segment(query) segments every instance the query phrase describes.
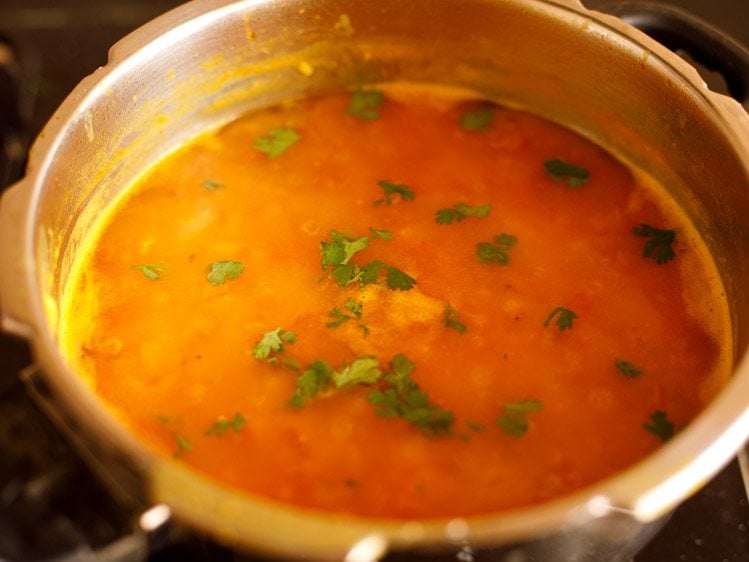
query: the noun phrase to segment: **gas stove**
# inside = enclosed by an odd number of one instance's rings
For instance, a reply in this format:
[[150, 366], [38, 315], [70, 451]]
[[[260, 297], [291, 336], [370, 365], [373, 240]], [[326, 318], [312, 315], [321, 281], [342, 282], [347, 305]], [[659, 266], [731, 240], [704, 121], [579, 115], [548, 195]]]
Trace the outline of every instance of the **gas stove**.
[[[30, 397], [25, 380], [34, 377], [29, 350], [25, 344], [0, 333], [0, 541], [0, 562], [51, 561], [212, 562], [260, 560], [234, 552], [198, 534], [169, 535], [162, 544], [149, 542], [135, 531], [137, 514], [119, 502], [104, 489]], [[29, 143], [79, 80], [106, 62], [108, 47], [134, 28], [182, 2], [174, 0], [3, 0], [0, 9], [0, 188], [21, 177]], [[652, 541], [637, 555], [634, 562], [749, 562], [749, 513], [745, 459], [736, 459], [695, 496], [679, 507]], [[749, 3], [744, 0], [661, 0], [660, 4], [688, 9], [749, 47]], [[493, 560], [492, 552], [461, 551], [436, 558], [418, 557], [424, 560]], [[587, 0], [586, 6], [604, 10], [613, 6], [615, 0]], [[415, 559], [391, 556], [387, 560]], [[715, 76], [709, 76], [708, 83], [714, 84]]]

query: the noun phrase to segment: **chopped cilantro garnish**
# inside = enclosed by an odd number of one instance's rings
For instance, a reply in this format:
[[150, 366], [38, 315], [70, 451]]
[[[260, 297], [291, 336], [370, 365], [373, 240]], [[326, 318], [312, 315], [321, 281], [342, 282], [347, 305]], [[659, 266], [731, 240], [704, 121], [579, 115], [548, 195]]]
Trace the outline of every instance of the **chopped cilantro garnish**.
[[491, 108], [480, 108], [466, 111], [462, 116], [460, 122], [461, 128], [472, 131], [484, 131], [493, 123], [495, 116], [495, 111]]
[[381, 91], [375, 90], [368, 90], [358, 89], [352, 93], [351, 100], [347, 113], [350, 115], [362, 120], [376, 120], [381, 116], [378, 110], [382, 105], [384, 101], [384, 95]]
[[141, 271], [146, 278], [150, 280], [157, 280], [161, 279], [161, 274], [165, 271], [166, 267], [164, 264], [140, 264], [132, 266], [132, 269]]
[[359, 281], [361, 277], [361, 271], [358, 265], [354, 264], [341, 264], [333, 268], [332, 273], [336, 280], [339, 286], [344, 286]]
[[506, 265], [510, 263], [509, 250], [517, 244], [518, 239], [513, 235], [503, 233], [494, 237], [492, 243], [482, 242], [477, 245], [476, 255], [483, 262], [495, 263], [501, 265]]
[[376, 382], [382, 375], [378, 360], [372, 357], [361, 357], [342, 367], [340, 371], [336, 371], [329, 366], [327, 362], [320, 360], [314, 362], [297, 378], [296, 389], [288, 404], [293, 408], [298, 409], [305, 406], [308, 401], [327, 389], [332, 385], [338, 388], [359, 384], [370, 385]]
[[529, 426], [527, 414], [539, 412], [543, 407], [540, 401], [533, 399], [527, 399], [502, 405], [502, 415], [496, 419], [496, 425], [509, 435], [516, 438], [522, 437], [526, 432]]
[[181, 457], [183, 453], [188, 452], [192, 452], [193, 448], [191, 441], [186, 437], [179, 434], [175, 434], [174, 436], [176, 443], [177, 449], [174, 451], [173, 456], [175, 459]]
[[203, 187], [209, 191], [215, 191], [213, 190], [223, 189], [225, 186], [225, 184], [221, 182], [212, 180], [206, 180], [202, 183]]
[[327, 315], [333, 319], [325, 325], [328, 327], [333, 328], [337, 328], [346, 322], [352, 320], [357, 320], [361, 319], [362, 309], [362, 305], [350, 298], [345, 302], [344, 306], [351, 314], [342, 311], [337, 307], [331, 310]]
[[292, 344], [296, 342], [296, 335], [294, 332], [286, 331], [279, 327], [274, 330], [265, 333], [257, 344], [253, 347], [253, 356], [258, 359], [263, 359], [271, 357], [273, 353], [280, 354], [285, 351], [285, 344]]
[[638, 236], [650, 238], [646, 243], [642, 255], [646, 258], [651, 258], [655, 260], [657, 264], [663, 264], [672, 260], [675, 256], [672, 246], [677, 233], [673, 230], [666, 230], [658, 229], [646, 224], [641, 225], [633, 228], [633, 233]]
[[557, 316], [555, 323], [559, 331], [572, 328], [574, 320], [577, 319], [577, 314], [573, 311], [560, 306], [553, 309], [549, 314], [545, 320], [543, 326], [547, 327], [555, 316]]
[[[453, 414], [429, 403], [429, 398], [410, 377], [415, 365], [403, 355], [397, 355], [390, 363], [391, 371], [384, 375], [377, 358], [373, 357], [359, 357], [337, 371], [333, 369], [324, 360], [318, 360], [311, 364], [297, 379], [295, 391], [287, 404], [295, 410], [304, 407], [307, 402], [332, 386], [336, 389], [354, 385], [370, 386], [384, 379], [385, 387], [368, 393], [368, 401], [377, 407], [377, 414], [386, 417], [399, 416], [413, 424], [426, 433], [433, 434], [449, 432], [453, 422]], [[274, 345], [280, 345], [275, 340]]]
[[548, 176], [554, 180], [566, 182], [569, 188], [579, 188], [586, 184], [589, 180], [589, 172], [587, 169], [570, 164], [560, 159], [545, 161], [545, 169]]
[[458, 311], [449, 304], [447, 304], [444, 311], [443, 322], [446, 327], [453, 329], [457, 331], [461, 334], [464, 334], [467, 330], [466, 325], [461, 322], [460, 323]]
[[325, 241], [321, 242], [322, 265], [324, 270], [328, 266], [345, 265], [358, 252], [368, 247], [369, 243], [369, 239], [365, 236], [356, 239], [350, 238], [336, 231], [332, 231], [330, 235], [331, 241]]
[[332, 380], [332, 375], [333, 371], [325, 361], [317, 360], [310, 365], [297, 379], [295, 393], [289, 401], [289, 405], [293, 408], [297, 409], [302, 407], [306, 404], [307, 400], [314, 398], [318, 393], [323, 391], [328, 388]]
[[363, 308], [363, 304], [359, 303], [354, 300], [349, 298], [344, 304], [345, 308], [354, 314], [357, 319], [360, 319], [362, 314]]
[[206, 431], [205, 434], [210, 435], [223, 436], [231, 428], [235, 433], [239, 433], [242, 429], [246, 422], [245, 418], [238, 412], [231, 420], [221, 415]]
[[378, 260], [374, 260], [361, 268], [359, 280], [362, 287], [367, 285], [376, 283], [380, 273], [385, 266], [385, 264]]
[[373, 239], [377, 239], [377, 238], [388, 241], [393, 239], [393, 235], [392, 232], [385, 230], [380, 230], [370, 227], [370, 233]]
[[674, 424], [669, 420], [666, 412], [658, 410], [652, 413], [649, 418], [650, 421], [643, 423], [643, 428], [657, 436], [661, 441], [666, 442], [674, 435]]
[[451, 224], [456, 221], [459, 222], [466, 218], [464, 215], [457, 210], [452, 208], [439, 209], [441, 210], [436, 211], [436, 222], [439, 224]]
[[416, 283], [415, 279], [404, 272], [392, 266], [385, 266], [387, 271], [386, 276], [386, 285], [392, 290], [399, 290], [406, 291], [412, 289]]
[[620, 373], [626, 377], [631, 378], [635, 378], [639, 377], [642, 373], [642, 369], [636, 366], [630, 362], [625, 360], [619, 359], [615, 359], [614, 364], [616, 368]]
[[335, 371], [331, 374], [334, 385], [338, 388], [355, 384], [364, 384], [369, 385], [374, 383], [381, 377], [382, 373], [379, 367], [379, 361], [373, 357], [362, 357], [356, 359], [350, 364], [345, 366], [338, 372]]
[[385, 180], [382, 180], [377, 183], [383, 189], [385, 197], [374, 202], [376, 206], [383, 205], [381, 204], [391, 205], [396, 195], [399, 195], [403, 201], [412, 201], [415, 197], [414, 191], [408, 186], [404, 184], [395, 184]]
[[[337, 307], [334, 308], [327, 314], [332, 320], [326, 323], [326, 326], [330, 328], [337, 328], [349, 321], [357, 321], [361, 320], [363, 308], [363, 305], [353, 299], [349, 298], [344, 304], [344, 307], [348, 312], [343, 311]], [[362, 330], [365, 337], [369, 334], [369, 328], [364, 324], [359, 322], [358, 327]]]
[[227, 280], [236, 280], [244, 270], [244, 266], [241, 262], [228, 260], [222, 260], [209, 264], [206, 279], [213, 285], [223, 285]]
[[383, 417], [400, 417], [416, 426], [425, 433], [434, 435], [448, 433], [452, 426], [454, 419], [452, 412], [440, 408], [429, 403], [429, 398], [410, 377], [414, 369], [414, 365], [405, 355], [399, 354], [391, 362], [391, 371], [383, 377], [387, 385], [383, 390], [372, 391], [368, 397], [369, 402], [376, 407], [376, 414]]
[[470, 216], [474, 216], [481, 218], [487, 217], [491, 210], [491, 205], [487, 204], [476, 206], [472, 206], [462, 203], [458, 203], [451, 208], [447, 208], [436, 211], [436, 222], [439, 224], [451, 224], [456, 221], [459, 222]]
[[370, 241], [366, 236], [356, 239], [345, 236], [333, 230], [331, 234], [331, 241], [321, 241], [322, 270], [330, 270], [338, 285], [343, 286], [357, 282], [363, 287], [369, 284], [376, 283], [380, 274], [384, 269], [386, 273], [386, 285], [393, 290], [410, 290], [416, 283], [415, 279], [397, 268], [377, 260], [363, 266], [349, 262], [356, 253], [368, 247]]
[[156, 420], [160, 423], [166, 426], [172, 426], [169, 430], [176, 443], [176, 449], [173, 453], [173, 458], [179, 458], [184, 452], [191, 452], [193, 449], [191, 441], [185, 436], [176, 432], [173, 425], [179, 424], [181, 419], [163, 415], [157, 415]]
[[301, 140], [301, 136], [297, 132], [292, 129], [286, 128], [275, 128], [270, 130], [267, 134], [256, 139], [254, 147], [271, 158], [275, 158], [281, 156], [289, 148]]

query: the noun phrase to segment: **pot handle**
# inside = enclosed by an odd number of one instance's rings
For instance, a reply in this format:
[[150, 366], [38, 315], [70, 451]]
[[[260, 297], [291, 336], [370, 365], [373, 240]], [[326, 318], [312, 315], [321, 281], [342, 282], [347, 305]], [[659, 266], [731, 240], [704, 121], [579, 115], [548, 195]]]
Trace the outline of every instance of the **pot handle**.
[[749, 111], [749, 50], [741, 44], [705, 21], [679, 8], [645, 1], [623, 1], [601, 7], [603, 11], [618, 17], [627, 23], [639, 29], [673, 51], [682, 50], [689, 54], [697, 62], [707, 68], [721, 74], [725, 80], [729, 93]]
[[30, 207], [32, 194], [30, 187], [22, 180], [3, 191], [0, 200], [0, 325], [3, 330], [28, 340], [33, 339], [34, 331], [30, 312], [32, 307], [28, 274], [31, 269], [26, 257], [27, 234], [25, 227], [27, 214]]

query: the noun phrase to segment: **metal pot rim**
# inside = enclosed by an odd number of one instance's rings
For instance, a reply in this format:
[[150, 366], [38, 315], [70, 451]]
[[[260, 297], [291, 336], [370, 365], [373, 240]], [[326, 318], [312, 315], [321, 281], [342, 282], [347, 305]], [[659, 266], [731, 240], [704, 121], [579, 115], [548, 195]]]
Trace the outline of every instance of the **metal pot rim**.
[[[732, 380], [711, 405], [684, 431], [649, 457], [612, 477], [567, 496], [540, 505], [478, 517], [419, 522], [383, 521], [308, 512], [237, 494], [207, 480], [171, 460], [156, 458], [106, 413], [97, 398], [66, 365], [49, 322], [34, 260], [35, 213], [48, 173], [67, 128], [84, 116], [86, 106], [129, 72], [145, 62], [153, 51], [165, 50], [196, 28], [212, 25], [228, 13], [241, 13], [260, 3], [256, 0], [196, 0], [157, 18], [120, 41], [111, 49], [109, 63], [81, 82], [59, 108], [33, 146], [26, 177], [4, 195], [0, 212], [0, 238], [7, 241], [0, 254], [3, 263], [14, 264], [0, 272], [0, 286], [3, 298], [3, 327], [31, 340], [37, 362], [48, 373], [47, 382], [68, 407], [75, 405], [77, 417], [104, 447], [125, 452], [145, 477], [152, 501], [168, 503], [177, 516], [232, 543], [249, 544], [266, 550], [263, 534], [292, 525], [311, 539], [316, 549], [327, 555], [374, 533], [397, 545], [430, 544], [444, 541], [458, 543], [469, 537], [478, 544], [520, 540], [542, 533], [558, 532], [561, 521], [568, 525], [620, 511], [645, 522], [659, 518], [700, 487], [732, 457], [749, 436], [749, 357], [744, 349]], [[525, 0], [526, 7], [553, 10], [562, 17], [584, 22], [588, 29], [612, 37], [615, 42], [644, 50], [710, 106], [732, 144], [740, 151], [745, 170], [749, 170], [749, 118], [737, 102], [709, 91], [696, 71], [676, 55], [616, 18], [585, 9], [577, 0]], [[210, 520], [234, 516], [237, 524], [231, 528], [215, 529]], [[300, 554], [291, 547], [280, 547], [284, 554]]]

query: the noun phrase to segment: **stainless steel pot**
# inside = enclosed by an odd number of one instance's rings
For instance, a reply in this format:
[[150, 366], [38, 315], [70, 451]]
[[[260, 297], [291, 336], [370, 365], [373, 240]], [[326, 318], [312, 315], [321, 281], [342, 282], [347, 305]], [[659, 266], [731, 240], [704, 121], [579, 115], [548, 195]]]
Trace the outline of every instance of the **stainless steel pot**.
[[[35, 143], [25, 178], [5, 193], [0, 206], [0, 291], [3, 328], [30, 340], [39, 374], [31, 380], [41, 399], [117, 492], [140, 507], [166, 506], [147, 512], [140, 524], [148, 531], [169, 511], [177, 521], [241, 548], [281, 556], [310, 559], [376, 560], [385, 550], [498, 546], [494, 560], [627, 560], [675, 505], [697, 489], [737, 452], [749, 434], [749, 121], [739, 103], [708, 91], [695, 71], [671, 52], [617, 19], [584, 9], [576, 0], [197, 0], [151, 22], [112, 47], [109, 64], [82, 82], [64, 102]], [[58, 346], [58, 311], [78, 249], [104, 207], [165, 153], [208, 128], [224, 124], [244, 112], [291, 97], [386, 81], [405, 81], [464, 87], [508, 105], [525, 108], [575, 129], [663, 182], [703, 235], [723, 277], [731, 309], [735, 373], [729, 385], [693, 423], [653, 455], [613, 477], [578, 492], [542, 505], [466, 519], [417, 521], [386, 521], [312, 512], [242, 495], [204, 478], [174, 460], [155, 457], [111, 416], [92, 392], [66, 363]]]

